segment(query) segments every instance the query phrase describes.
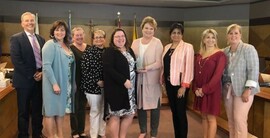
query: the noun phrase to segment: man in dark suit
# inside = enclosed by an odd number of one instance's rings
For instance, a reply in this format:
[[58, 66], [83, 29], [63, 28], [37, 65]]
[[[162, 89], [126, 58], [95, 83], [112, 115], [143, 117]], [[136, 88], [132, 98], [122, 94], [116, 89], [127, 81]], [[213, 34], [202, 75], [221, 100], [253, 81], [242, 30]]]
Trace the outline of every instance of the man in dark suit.
[[25, 30], [12, 36], [10, 40], [10, 49], [11, 59], [14, 66], [13, 85], [17, 92], [18, 116], [18, 138], [29, 138], [28, 130], [29, 128], [29, 121], [30, 115], [32, 118], [31, 120], [32, 124], [32, 138], [38, 138], [43, 137], [42, 132], [42, 118], [43, 120], [42, 113], [42, 74], [41, 51], [43, 44], [44, 46], [45, 41], [42, 37], [34, 33], [35, 23], [35, 15], [29, 12], [24, 12], [21, 17], [21, 25], [23, 28]]

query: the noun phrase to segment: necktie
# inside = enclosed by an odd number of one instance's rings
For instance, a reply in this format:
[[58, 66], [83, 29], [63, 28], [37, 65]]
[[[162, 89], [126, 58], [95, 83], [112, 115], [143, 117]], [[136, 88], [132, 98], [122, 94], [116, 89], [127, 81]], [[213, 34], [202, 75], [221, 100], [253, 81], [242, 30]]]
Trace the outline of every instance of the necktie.
[[40, 52], [37, 42], [35, 38], [35, 35], [31, 35], [32, 40], [32, 44], [35, 58], [37, 70], [39, 68], [41, 68], [42, 64], [40, 53]]

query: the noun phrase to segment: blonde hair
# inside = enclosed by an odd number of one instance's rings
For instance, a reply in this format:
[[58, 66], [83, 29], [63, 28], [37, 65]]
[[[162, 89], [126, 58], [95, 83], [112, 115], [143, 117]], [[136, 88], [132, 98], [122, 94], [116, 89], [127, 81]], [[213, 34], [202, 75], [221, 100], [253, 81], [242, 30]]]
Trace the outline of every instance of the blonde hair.
[[71, 32], [72, 38], [74, 35], [76, 30], [77, 31], [82, 31], [84, 35], [84, 31], [82, 27], [74, 27]]
[[94, 31], [92, 37], [93, 40], [95, 35], [95, 34], [99, 34], [103, 36], [105, 39], [106, 35], [105, 31], [101, 30], [102, 29], [98, 29]]
[[156, 20], [152, 17], [150, 16], [146, 16], [143, 20], [141, 24], [141, 25], [142, 30], [146, 23], [149, 23], [154, 29], [155, 31], [157, 28], [157, 24]]
[[242, 27], [240, 25], [236, 24], [231, 24], [231, 25], [227, 27], [227, 34], [229, 34], [232, 30], [237, 29], [239, 30], [240, 34], [242, 34]]
[[26, 12], [22, 14], [21, 17], [21, 21], [23, 21], [24, 17], [28, 15], [30, 15], [34, 17], [35, 20], [35, 15], [33, 13], [29, 12]]
[[[242, 27], [240, 25], [236, 24], [232, 24], [228, 26], [227, 29], [227, 37], [228, 35], [231, 31], [235, 29], [239, 30], [240, 35], [242, 35]], [[229, 43], [228, 38], [227, 39], [227, 45], [230, 45], [230, 41]], [[242, 41], [241, 39], [240, 41]]]
[[215, 47], [218, 48], [219, 48], [217, 44], [218, 36], [217, 32], [213, 29], [207, 29], [205, 30], [204, 30], [201, 36], [200, 51], [200, 53], [202, 53], [206, 51], [206, 45], [204, 44], [204, 40], [208, 34], [213, 34], [214, 37], [216, 41]]

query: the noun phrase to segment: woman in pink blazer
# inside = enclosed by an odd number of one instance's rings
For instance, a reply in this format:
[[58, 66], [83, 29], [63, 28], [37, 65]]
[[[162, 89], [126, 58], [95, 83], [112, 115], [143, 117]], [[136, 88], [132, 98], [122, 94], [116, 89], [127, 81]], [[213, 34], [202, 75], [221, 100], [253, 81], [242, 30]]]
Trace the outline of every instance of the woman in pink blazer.
[[178, 23], [173, 23], [170, 30], [170, 35], [172, 43], [166, 45], [162, 57], [162, 66], [163, 64], [160, 80], [161, 85], [165, 82], [166, 90], [169, 101], [170, 107], [172, 112], [173, 122], [174, 128], [175, 138], [186, 138], [188, 130], [188, 125], [186, 113], [187, 92], [189, 91], [190, 84], [193, 78], [193, 74], [194, 54], [193, 46], [191, 44], [187, 43], [182, 40], [184, 31], [182, 24]]
[[137, 95], [138, 113], [138, 117], [140, 128], [141, 133], [139, 138], [143, 138], [146, 137], [147, 129], [147, 110], [150, 110], [151, 114], [151, 137], [153, 138], [157, 136], [157, 132], [159, 123], [160, 105], [161, 91], [161, 87], [159, 83], [159, 77], [161, 65], [161, 59], [163, 48], [163, 46], [161, 42], [158, 38], [154, 37], [155, 30], [157, 29], [157, 24], [154, 18], [148, 16], [143, 19], [141, 26], [143, 37], [135, 40], [132, 44], [132, 48], [134, 52], [137, 59], [137, 71], [138, 75], [137, 86]]

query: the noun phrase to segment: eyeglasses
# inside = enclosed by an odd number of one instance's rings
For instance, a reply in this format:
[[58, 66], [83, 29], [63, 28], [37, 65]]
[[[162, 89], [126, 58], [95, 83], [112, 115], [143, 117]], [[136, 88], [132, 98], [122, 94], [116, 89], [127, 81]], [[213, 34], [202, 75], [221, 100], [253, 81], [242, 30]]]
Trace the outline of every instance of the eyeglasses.
[[122, 36], [115, 36], [113, 37], [118, 39], [121, 38], [125, 38], [125, 35], [120, 35]]
[[94, 39], [103, 39], [105, 37], [101, 36], [96, 36], [98, 37], [94, 37]]

